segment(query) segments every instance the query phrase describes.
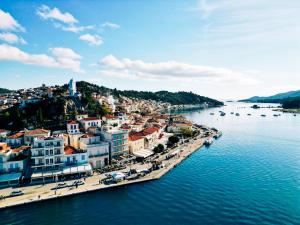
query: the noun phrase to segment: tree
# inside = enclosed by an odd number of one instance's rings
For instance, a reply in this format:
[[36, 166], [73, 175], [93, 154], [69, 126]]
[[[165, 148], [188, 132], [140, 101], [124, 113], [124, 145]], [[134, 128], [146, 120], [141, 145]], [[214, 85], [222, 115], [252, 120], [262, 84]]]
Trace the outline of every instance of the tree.
[[160, 153], [164, 151], [164, 146], [162, 144], [159, 144], [152, 150], [156, 153]]
[[181, 132], [184, 137], [192, 137], [193, 136], [193, 132], [191, 128], [181, 128]]
[[176, 136], [174, 135], [170, 137], [169, 136], [167, 146], [170, 147], [174, 146], [175, 144], [179, 142], [179, 138]]

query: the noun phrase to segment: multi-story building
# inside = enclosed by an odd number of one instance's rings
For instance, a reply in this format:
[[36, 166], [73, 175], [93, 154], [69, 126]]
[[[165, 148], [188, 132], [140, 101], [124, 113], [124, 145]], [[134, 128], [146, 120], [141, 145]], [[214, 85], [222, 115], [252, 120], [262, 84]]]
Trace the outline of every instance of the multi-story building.
[[110, 143], [110, 154], [112, 158], [122, 155], [126, 155], [129, 153], [128, 140], [128, 132], [129, 131], [125, 130], [118, 129], [104, 130], [105, 129], [101, 130], [101, 136], [102, 140], [106, 141]]
[[94, 168], [100, 168], [105, 166], [109, 164], [109, 144], [110, 143], [101, 141], [100, 136], [95, 136], [91, 134], [86, 134], [79, 138], [79, 148], [82, 150], [86, 150], [89, 158], [88, 157], [88, 161], [92, 166]]
[[9, 146], [14, 147], [19, 147], [23, 145], [24, 143], [24, 132], [18, 132], [18, 133], [11, 135], [6, 138], [6, 142]]
[[132, 155], [133, 154], [136, 152], [140, 151], [144, 149], [144, 137], [137, 135], [132, 134], [134, 135], [129, 135], [129, 151]]
[[83, 150], [77, 149], [71, 146], [65, 146], [64, 149], [64, 162], [66, 166], [81, 165], [88, 163], [88, 154], [86, 150]]
[[156, 144], [157, 141], [159, 137], [159, 128], [153, 127], [148, 127], [150, 128], [146, 128], [139, 132], [133, 133], [133, 135], [143, 137], [144, 139], [144, 148], [148, 149], [152, 149]]
[[59, 137], [44, 137], [40, 138], [35, 138], [31, 147], [32, 168], [36, 170], [45, 170], [58, 169], [63, 166], [64, 162], [64, 142], [63, 138]]
[[48, 137], [50, 136], [50, 132], [49, 130], [41, 129], [36, 129], [32, 130], [25, 130], [24, 137], [24, 141], [25, 145], [31, 145], [34, 139], [34, 138], [43, 137]]
[[9, 145], [6, 143], [1, 142], [3, 143], [0, 143], [0, 173], [22, 172], [25, 170], [28, 165], [29, 158], [30, 154], [30, 147], [28, 146], [23, 146], [15, 149], [11, 149]]
[[87, 118], [83, 118], [83, 119], [79, 121], [82, 125], [85, 131], [89, 130], [88, 129], [88, 128], [93, 127], [101, 127], [101, 119], [96, 117], [89, 117]]

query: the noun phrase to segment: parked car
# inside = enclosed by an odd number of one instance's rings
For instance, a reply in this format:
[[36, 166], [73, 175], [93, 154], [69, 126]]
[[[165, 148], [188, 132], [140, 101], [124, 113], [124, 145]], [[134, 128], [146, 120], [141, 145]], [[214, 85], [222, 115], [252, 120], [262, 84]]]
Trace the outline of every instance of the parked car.
[[56, 189], [60, 189], [68, 187], [67, 183], [58, 183], [56, 187], [52, 188], [52, 190]]
[[11, 192], [9, 196], [9, 197], [13, 197], [23, 195], [24, 193], [20, 190], [15, 190]]
[[77, 180], [73, 182], [70, 186], [75, 186], [78, 185], [76, 186], [83, 185], [85, 184], [85, 182], [81, 180]]

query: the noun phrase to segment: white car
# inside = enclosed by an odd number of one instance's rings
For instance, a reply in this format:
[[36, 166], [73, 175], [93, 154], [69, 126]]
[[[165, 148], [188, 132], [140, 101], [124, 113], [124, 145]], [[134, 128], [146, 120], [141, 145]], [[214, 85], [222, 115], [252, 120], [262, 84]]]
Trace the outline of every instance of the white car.
[[20, 190], [14, 190], [16, 191], [12, 191], [9, 196], [9, 197], [13, 197], [23, 195], [24, 193]]

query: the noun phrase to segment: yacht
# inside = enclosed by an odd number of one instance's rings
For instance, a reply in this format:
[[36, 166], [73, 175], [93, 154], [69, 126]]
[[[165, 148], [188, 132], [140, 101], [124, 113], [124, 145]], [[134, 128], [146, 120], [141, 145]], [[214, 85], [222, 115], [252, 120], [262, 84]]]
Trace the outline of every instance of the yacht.
[[210, 113], [210, 115], [214, 115], [214, 113]]
[[262, 117], [266, 117], [266, 115], [265, 114], [261, 114]]
[[220, 115], [221, 116], [225, 116], [227, 114], [225, 112], [221, 112]]
[[238, 113], [234, 114], [237, 116], [240, 116], [240, 114]]

